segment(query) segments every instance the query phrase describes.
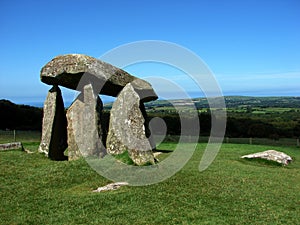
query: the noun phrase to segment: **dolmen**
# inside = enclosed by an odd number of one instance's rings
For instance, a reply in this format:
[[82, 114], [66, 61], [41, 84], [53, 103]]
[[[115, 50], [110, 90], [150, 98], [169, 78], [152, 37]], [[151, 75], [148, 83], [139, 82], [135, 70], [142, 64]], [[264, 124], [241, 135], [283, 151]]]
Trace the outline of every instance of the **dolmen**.
[[[152, 150], [155, 146], [151, 139], [144, 103], [149, 101], [156, 100], [157, 96], [151, 85], [146, 81], [133, 76], [121, 69], [95, 58], [86, 55], [78, 54], [68, 54], [55, 57], [41, 69], [40, 77], [42, 82], [52, 86], [48, 93], [47, 97], [44, 104], [44, 109], [42, 135], [39, 151], [54, 160], [74, 160], [82, 157], [92, 157], [103, 158], [107, 154], [121, 154], [127, 151], [129, 156], [136, 165], [154, 164], [154, 158]], [[117, 97], [111, 109], [108, 133], [104, 132], [101, 126], [103, 104], [98, 94]], [[78, 91], [78, 95], [66, 112], [65, 111], [62, 95], [59, 86]], [[68, 151], [67, 157], [65, 154], [66, 148]]]

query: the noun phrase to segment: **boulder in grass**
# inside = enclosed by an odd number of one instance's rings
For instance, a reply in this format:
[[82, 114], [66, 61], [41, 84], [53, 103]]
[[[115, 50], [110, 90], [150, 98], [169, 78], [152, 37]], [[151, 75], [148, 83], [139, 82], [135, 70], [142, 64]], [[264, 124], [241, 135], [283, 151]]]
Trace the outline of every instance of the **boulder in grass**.
[[21, 142], [14, 142], [10, 143], [0, 144], [0, 151], [13, 150], [17, 149], [21, 149], [24, 150], [23, 146]]
[[266, 150], [268, 151], [260, 152], [256, 153], [242, 156], [241, 158], [245, 158], [250, 159], [259, 158], [271, 161], [274, 161], [284, 165], [288, 165], [291, 161], [292, 163], [292, 158], [288, 155], [282, 152], [281, 152], [274, 150]]

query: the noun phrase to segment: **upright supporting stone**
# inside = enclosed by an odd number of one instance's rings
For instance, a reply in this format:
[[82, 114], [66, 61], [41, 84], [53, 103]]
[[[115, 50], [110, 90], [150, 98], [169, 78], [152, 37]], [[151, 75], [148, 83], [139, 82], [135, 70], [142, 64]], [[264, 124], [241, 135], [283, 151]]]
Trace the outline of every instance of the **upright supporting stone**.
[[63, 154], [67, 147], [67, 121], [64, 109], [64, 105], [61, 93], [61, 91], [57, 85], [54, 85], [49, 91], [46, 100], [44, 104], [44, 111], [43, 120], [42, 135], [41, 142], [38, 151], [44, 153], [50, 158], [54, 160], [65, 160], [67, 157]]
[[102, 102], [98, 95], [94, 93], [92, 85], [89, 84], [84, 86], [83, 90], [67, 111], [68, 129], [68, 154], [69, 160], [73, 160], [77, 159], [81, 156], [90, 156], [103, 157], [106, 153], [105, 147], [103, 146], [101, 138], [102, 138], [101, 119], [101, 114], [103, 106]]
[[149, 163], [154, 164], [154, 157], [152, 152], [152, 148], [150, 143], [146, 136], [145, 125], [144, 127], [145, 120], [142, 112], [140, 108], [141, 101], [140, 97], [135, 90], [133, 86], [129, 82], [120, 93], [118, 97], [114, 103], [111, 110], [110, 119], [109, 130], [106, 144], [108, 153], [115, 154], [120, 154], [126, 151], [128, 151], [130, 158], [138, 165], [143, 165]]

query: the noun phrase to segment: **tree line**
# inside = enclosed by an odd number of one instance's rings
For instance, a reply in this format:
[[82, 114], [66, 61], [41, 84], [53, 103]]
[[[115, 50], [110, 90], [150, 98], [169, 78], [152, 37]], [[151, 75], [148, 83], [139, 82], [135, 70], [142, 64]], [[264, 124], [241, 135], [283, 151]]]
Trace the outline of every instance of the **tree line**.
[[26, 105], [18, 105], [11, 102], [7, 100], [0, 100], [0, 129], [3, 130], [41, 130], [42, 126], [42, 119], [43, 113], [41, 108], [34, 107]]
[[[300, 136], [300, 120], [288, 126], [283, 123], [281, 126], [276, 126], [264, 119], [252, 118], [246, 116], [246, 113], [244, 117], [237, 117], [230, 115], [227, 117], [226, 132], [226, 137], [246, 137], [269, 138], [275, 139], [282, 138], [292, 138]], [[10, 130], [37, 130], [41, 131], [42, 125], [43, 109], [24, 105], [17, 105], [7, 100], [0, 100], [0, 129], [3, 130], [9, 129]], [[155, 112], [151, 111], [148, 115], [148, 121], [155, 117], [158, 117], [164, 120], [167, 127], [167, 134], [172, 135], [181, 135], [182, 120], [176, 112]], [[206, 112], [199, 112], [198, 116], [200, 124], [200, 135], [204, 136], [208, 136], [210, 135], [212, 115], [208, 109]], [[102, 126], [105, 132], [108, 132], [109, 120], [109, 110], [104, 110], [102, 114]], [[188, 113], [186, 118], [184, 120], [184, 125], [188, 127], [190, 122], [190, 127], [193, 127], [194, 120], [188, 118]], [[218, 117], [213, 119], [218, 120]]]
[[[273, 139], [286, 138], [291, 138], [300, 137], [300, 120], [293, 126], [283, 126], [281, 127], [275, 126], [267, 121], [262, 120], [258, 119], [253, 119], [249, 117], [236, 117], [228, 116], [227, 119], [225, 136], [229, 137], [242, 138], [256, 137], [257, 138], [269, 138]], [[155, 114], [151, 113], [153, 114], [149, 114], [149, 119], [154, 117], [158, 117], [162, 118], [165, 122], [167, 126], [167, 134], [172, 135], [180, 135], [181, 129], [181, 119], [178, 114], [174, 113], [175, 114]], [[200, 124], [200, 135], [205, 136], [210, 136], [211, 126], [212, 114], [209, 112], [202, 112], [198, 114]], [[183, 121], [188, 123], [188, 117]], [[217, 121], [218, 121], [218, 118], [212, 118]]]

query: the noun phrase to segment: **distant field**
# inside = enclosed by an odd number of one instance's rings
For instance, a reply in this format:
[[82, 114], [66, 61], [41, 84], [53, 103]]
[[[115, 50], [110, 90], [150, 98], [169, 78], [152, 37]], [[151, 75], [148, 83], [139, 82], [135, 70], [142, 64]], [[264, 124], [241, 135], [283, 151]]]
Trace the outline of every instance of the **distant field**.
[[[226, 107], [230, 108], [245, 107], [262, 107], [266, 108], [270, 107], [279, 108], [300, 108], [300, 97], [259, 97], [239, 96], [226, 96], [222, 97], [218, 97], [209, 99], [215, 103], [224, 101], [225, 99]], [[188, 102], [182, 98], [177, 100], [157, 100], [152, 102], [146, 103], [146, 107], [158, 107], [174, 105], [183, 105]], [[192, 100], [194, 104], [195, 104], [197, 108], [208, 108], [209, 106], [207, 98], [193, 98]], [[190, 102], [190, 100], [187, 101]]]
[[[201, 173], [198, 172], [198, 166], [206, 144], [198, 144], [195, 154], [183, 169], [174, 176], [164, 182], [150, 186], [136, 187], [124, 187], [114, 192], [94, 193], [90, 191], [111, 182], [102, 177], [90, 168], [84, 159], [69, 162], [65, 161], [59, 162], [50, 160], [37, 152], [38, 143], [24, 143], [25, 148], [35, 152], [31, 154], [16, 150], [4, 152], [0, 152], [0, 188], [1, 208], [0, 212], [1, 224], [300, 224], [300, 149], [295, 147], [281, 147], [238, 144], [224, 144], [215, 160], [207, 170]], [[277, 166], [272, 164], [239, 159], [241, 155], [274, 148], [293, 156], [294, 162], [287, 167]], [[164, 143], [159, 146], [160, 149], [174, 149], [175, 143]], [[165, 153], [160, 156], [162, 160], [172, 153]]]
[[[278, 113], [293, 112], [297, 112], [299, 109], [299, 113], [300, 112], [299, 108], [280, 108], [270, 107], [266, 108], [258, 107], [253, 107], [255, 108], [251, 108], [251, 112], [254, 113]], [[227, 108], [227, 112], [232, 112], [245, 113], [247, 112], [247, 108], [237, 107], [239, 108]]]
[[[263, 107], [253, 107], [255, 108], [251, 108], [251, 113], [274, 114], [280, 114], [288, 112], [293, 113], [300, 113], [300, 109], [298, 108], [291, 108], [271, 107], [265, 108]], [[148, 112], [171, 112], [175, 113], [177, 110], [176, 108], [168, 106], [158, 106], [158, 107], [150, 109], [148, 109]], [[245, 107], [235, 107], [233, 108], [226, 108], [226, 112], [231, 113], [246, 113], [250, 110]], [[197, 110], [199, 112], [207, 112], [208, 109], [206, 108], [202, 108]], [[186, 110], [190, 110], [190, 111], [194, 110], [194, 109], [190, 107], [186, 107], [185, 111]], [[211, 108], [210, 109], [211, 111], [218, 110], [220, 110], [221, 109]]]

